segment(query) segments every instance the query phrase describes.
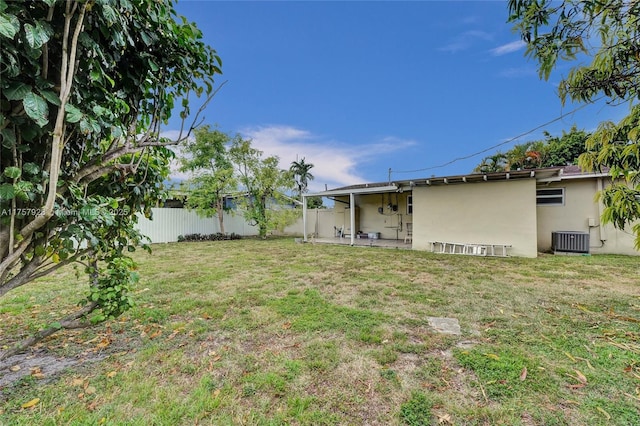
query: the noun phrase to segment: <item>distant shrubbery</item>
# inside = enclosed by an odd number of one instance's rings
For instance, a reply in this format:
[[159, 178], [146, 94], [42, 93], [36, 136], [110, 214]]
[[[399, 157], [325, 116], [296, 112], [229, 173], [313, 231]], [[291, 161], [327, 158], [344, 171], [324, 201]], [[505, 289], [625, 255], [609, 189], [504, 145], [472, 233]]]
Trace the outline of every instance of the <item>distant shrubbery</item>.
[[238, 234], [234, 233], [228, 234], [217, 233], [213, 234], [207, 234], [193, 233], [195, 234], [179, 235], [178, 238], [178, 242], [191, 241], [212, 241], [233, 240], [237, 240], [243, 238]]

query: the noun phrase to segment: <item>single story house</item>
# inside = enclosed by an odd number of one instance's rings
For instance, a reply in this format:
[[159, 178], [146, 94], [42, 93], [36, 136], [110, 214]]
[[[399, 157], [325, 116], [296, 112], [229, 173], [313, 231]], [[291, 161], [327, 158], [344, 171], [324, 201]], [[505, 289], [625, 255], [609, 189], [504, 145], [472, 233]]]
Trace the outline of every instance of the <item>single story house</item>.
[[[596, 200], [596, 194], [612, 182], [607, 173], [584, 173], [576, 166], [426, 178], [349, 186], [305, 195], [327, 197], [334, 200], [333, 228], [338, 236], [350, 239], [352, 246], [357, 238], [374, 238], [403, 240], [409, 243], [412, 249], [483, 255], [498, 254], [527, 257], [536, 257], [539, 252], [561, 251], [600, 254], [620, 254], [639, 255], [634, 246], [634, 237], [629, 230], [617, 230], [611, 225], [600, 222], [604, 206]], [[303, 208], [303, 228], [306, 241], [310, 228], [307, 211]]]

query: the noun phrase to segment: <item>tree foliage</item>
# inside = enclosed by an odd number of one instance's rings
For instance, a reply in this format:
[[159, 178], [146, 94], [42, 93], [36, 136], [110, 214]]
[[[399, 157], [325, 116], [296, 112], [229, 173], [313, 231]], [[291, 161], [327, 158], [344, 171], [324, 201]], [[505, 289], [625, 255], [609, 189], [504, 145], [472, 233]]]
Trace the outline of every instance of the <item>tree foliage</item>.
[[498, 153], [484, 158], [473, 171], [483, 173], [498, 172], [511, 170], [573, 165], [577, 165], [579, 156], [586, 151], [586, 142], [590, 134], [582, 130], [578, 130], [574, 125], [569, 132], [563, 132], [562, 136], [553, 136], [545, 131], [545, 139], [518, 144], [504, 153]]
[[313, 174], [309, 171], [315, 166], [311, 163], [306, 163], [304, 157], [298, 160], [292, 162], [289, 170], [293, 175], [296, 183], [298, 199], [302, 199], [302, 194], [307, 192], [308, 186], [309, 181], [313, 180], [314, 178]]
[[[315, 177], [310, 171], [314, 166], [314, 164], [305, 162], [305, 158], [304, 157], [299, 160], [293, 161], [290, 166], [289, 171], [292, 174], [295, 181], [296, 188], [293, 190], [298, 200], [302, 200], [302, 194], [308, 192], [308, 187], [309, 181], [313, 180]], [[323, 208], [323, 202], [322, 197], [307, 197], [306, 200], [308, 208]]]
[[[602, 219], [620, 229], [640, 219], [640, 166], [638, 122], [640, 107], [637, 103], [640, 85], [640, 2], [621, 0], [589, 0], [585, 1], [567, 0], [559, 2], [528, 0], [509, 0], [510, 20], [527, 44], [527, 55], [538, 61], [540, 76], [547, 79], [559, 61], [571, 61], [586, 58], [588, 63], [575, 65], [559, 85], [559, 96], [563, 103], [568, 99], [579, 102], [592, 102], [604, 96], [612, 103], [630, 102], [631, 113], [617, 124], [609, 122], [602, 123], [587, 142], [588, 151], [580, 157], [580, 165], [587, 170], [609, 170], [614, 182], [599, 194], [605, 206]], [[633, 230], [636, 236], [636, 248], [640, 249], [640, 224], [634, 223]]]
[[136, 213], [151, 214], [149, 209], [163, 193], [162, 182], [167, 178], [172, 151], [165, 146], [184, 140], [190, 128], [175, 141], [159, 138], [160, 125], [167, 121], [179, 101], [183, 119], [189, 114], [188, 93], [213, 97], [213, 76], [220, 71], [220, 60], [215, 51], [201, 41], [201, 32], [191, 23], [176, 15], [171, 0], [124, 0], [7, 2], [0, 0], [0, 113], [0, 165], [0, 296], [74, 261], [85, 265], [89, 285], [81, 308], [16, 347], [20, 349], [62, 328], [78, 327], [117, 316], [131, 305], [129, 290], [136, 280], [135, 265], [127, 254], [144, 241], [135, 229]]
[[268, 232], [273, 230], [280, 229], [293, 222], [298, 215], [297, 211], [285, 207], [291, 205], [291, 198], [285, 194], [292, 190], [295, 183], [291, 173], [279, 168], [279, 159], [275, 156], [263, 157], [263, 152], [251, 147], [251, 140], [244, 140], [240, 137], [235, 137], [232, 142], [229, 152], [237, 173], [240, 185], [240, 189], [247, 192], [238, 197], [239, 204], [243, 207], [245, 218], [251, 223], [255, 223], [258, 227], [260, 237], [266, 238]]
[[186, 206], [194, 210], [200, 215], [206, 217], [217, 215], [221, 233], [225, 235], [223, 212], [231, 210], [225, 205], [225, 196], [236, 191], [238, 183], [228, 151], [231, 138], [226, 134], [217, 129], [211, 130], [210, 126], [203, 126], [194, 132], [195, 138], [186, 142], [183, 148], [184, 155], [181, 159], [181, 171], [194, 173], [186, 182], [188, 194]]

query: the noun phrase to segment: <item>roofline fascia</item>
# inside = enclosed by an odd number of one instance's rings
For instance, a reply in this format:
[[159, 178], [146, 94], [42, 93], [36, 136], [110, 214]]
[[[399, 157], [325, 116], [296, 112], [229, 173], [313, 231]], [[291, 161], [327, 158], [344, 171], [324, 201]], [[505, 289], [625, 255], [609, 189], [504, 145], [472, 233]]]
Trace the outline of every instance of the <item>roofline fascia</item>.
[[555, 177], [538, 179], [538, 182], [546, 183], [553, 182], [557, 182], [567, 180], [583, 179], [594, 178], [601, 178], [611, 176], [607, 173], [596, 173], [592, 174], [586, 174], [566, 175], [562, 175]]
[[306, 194], [307, 197], [319, 196], [323, 197], [336, 196], [343, 196], [351, 194], [372, 194], [384, 192], [395, 192], [400, 188], [396, 184], [379, 187], [359, 188], [350, 189], [338, 190], [332, 190], [315, 193]]

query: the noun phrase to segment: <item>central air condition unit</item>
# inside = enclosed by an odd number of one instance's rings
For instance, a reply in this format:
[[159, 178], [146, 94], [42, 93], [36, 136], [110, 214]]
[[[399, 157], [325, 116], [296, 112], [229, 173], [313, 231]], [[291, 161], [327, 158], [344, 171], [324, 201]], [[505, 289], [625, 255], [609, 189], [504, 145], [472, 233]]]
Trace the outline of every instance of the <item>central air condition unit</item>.
[[555, 253], [589, 253], [589, 232], [569, 231], [556, 231], [552, 233], [552, 248]]

